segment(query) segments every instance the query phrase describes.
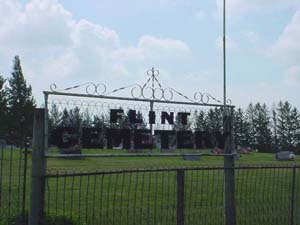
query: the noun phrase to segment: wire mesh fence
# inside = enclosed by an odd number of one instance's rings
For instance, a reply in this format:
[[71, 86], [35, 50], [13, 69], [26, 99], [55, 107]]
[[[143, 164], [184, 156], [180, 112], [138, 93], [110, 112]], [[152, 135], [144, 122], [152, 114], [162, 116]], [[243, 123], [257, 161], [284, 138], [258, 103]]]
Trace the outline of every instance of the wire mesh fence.
[[[179, 216], [184, 220], [184, 224], [215, 225], [224, 223], [224, 168], [220, 166], [211, 167], [197, 166], [183, 168], [184, 164], [175, 167], [158, 169], [153, 167], [134, 169], [137, 161], [132, 161], [132, 167], [125, 168], [121, 166], [118, 171], [112, 171], [110, 166], [103, 170], [93, 170], [91, 166], [87, 168], [80, 166], [80, 160], [69, 160], [70, 165], [65, 167], [58, 167], [58, 162], [53, 162], [48, 158], [50, 167], [57, 167], [56, 171], [49, 169], [46, 173], [44, 202], [45, 224], [66, 224], [81, 225], [96, 224], [107, 225], [122, 224], [139, 225], [178, 224]], [[237, 218], [237, 225], [277, 225], [288, 224], [293, 225], [300, 224], [300, 167], [284, 165], [270, 166], [255, 165], [247, 166], [240, 165], [235, 168], [235, 191]], [[28, 179], [31, 165], [29, 155], [25, 154], [24, 149], [11, 146], [0, 149], [0, 225], [22, 224], [17, 221], [27, 221], [27, 214], [29, 202], [30, 183]], [[65, 166], [66, 160], [60, 159], [60, 164]]]
[[29, 183], [27, 180], [29, 174], [28, 172], [27, 153], [28, 155], [27, 149], [11, 146], [1, 146], [0, 149], [0, 225], [8, 225], [13, 224], [17, 221], [21, 221], [25, 219], [27, 214], [29, 198], [28, 194], [29, 188]]
[[[134, 170], [122, 171], [75, 173], [48, 173], [46, 177], [45, 208], [45, 213], [48, 217], [63, 218], [73, 224], [94, 224], [112, 225], [116, 224], [139, 225], [178, 224], [178, 219], [184, 219], [184, 224], [215, 225], [224, 224], [224, 168], [220, 167], [201, 167], [203, 168]], [[299, 200], [300, 196], [299, 185], [300, 180], [299, 167], [279, 166], [253, 166], [243, 167], [235, 167], [235, 190], [237, 217], [237, 224], [243, 225], [252, 224], [265, 225], [300, 224], [300, 204]]]

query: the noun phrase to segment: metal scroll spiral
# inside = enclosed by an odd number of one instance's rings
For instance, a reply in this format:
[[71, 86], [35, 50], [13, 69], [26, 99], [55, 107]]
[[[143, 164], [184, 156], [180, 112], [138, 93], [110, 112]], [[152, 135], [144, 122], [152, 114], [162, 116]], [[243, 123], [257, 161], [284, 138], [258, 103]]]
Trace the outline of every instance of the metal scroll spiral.
[[[196, 92], [194, 95], [194, 99], [197, 103], [206, 104], [215, 103], [222, 104], [223, 102], [219, 100], [210, 94], [208, 93]], [[226, 102], [226, 104], [231, 105], [232, 103], [233, 102], [229, 99], [227, 99]]]
[[143, 98], [141, 99], [155, 100], [168, 101], [172, 101], [174, 96], [174, 93], [172, 89], [170, 88], [154, 88], [147, 86], [143, 86], [136, 84], [131, 86], [131, 96], [134, 98], [138, 99]]
[[105, 84], [100, 83], [98, 84], [91, 83], [86, 86], [86, 93], [90, 95], [103, 95], [105, 94], [107, 89]]
[[85, 93], [89, 95], [103, 95], [106, 93], [107, 89], [105, 84], [101, 83], [96, 84], [94, 83], [87, 83], [83, 84], [70, 87], [63, 89], [57, 90], [57, 85], [55, 84], [51, 84], [50, 86], [50, 90], [53, 92], [60, 92], [69, 91], [75, 89], [81, 88], [81, 87], [85, 88]]

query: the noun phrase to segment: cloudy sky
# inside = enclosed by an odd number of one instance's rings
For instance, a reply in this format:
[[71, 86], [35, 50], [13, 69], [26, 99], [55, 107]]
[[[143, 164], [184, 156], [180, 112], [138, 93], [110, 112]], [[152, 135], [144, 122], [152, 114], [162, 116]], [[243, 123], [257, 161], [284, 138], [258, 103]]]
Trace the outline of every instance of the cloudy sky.
[[[104, 82], [111, 89], [137, 82], [141, 83], [147, 78], [145, 71], [153, 66], [161, 71], [159, 78], [165, 87], [173, 87], [191, 96], [196, 91], [207, 92], [222, 100], [222, 28], [221, 24], [222, 0], [71, 0], [0, 0], [0, 74], [6, 77], [11, 73], [13, 57], [19, 54], [27, 81], [32, 84], [34, 93], [40, 105], [43, 90], [48, 90], [50, 84], [56, 83], [60, 88], [88, 82]], [[232, 99], [233, 104], [244, 107], [250, 102], [262, 101], [271, 104], [285, 99], [300, 108], [300, 0], [228, 0], [228, 97]]]

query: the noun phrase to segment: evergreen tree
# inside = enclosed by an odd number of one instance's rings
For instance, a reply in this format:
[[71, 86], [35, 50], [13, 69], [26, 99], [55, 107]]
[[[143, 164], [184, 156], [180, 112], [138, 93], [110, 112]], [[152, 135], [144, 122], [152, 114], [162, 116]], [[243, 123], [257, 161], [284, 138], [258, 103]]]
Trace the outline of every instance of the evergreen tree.
[[250, 103], [246, 111], [246, 121], [248, 122], [249, 126], [249, 137], [248, 142], [250, 147], [255, 148], [253, 147], [257, 147], [257, 143], [255, 137], [255, 126], [256, 128], [255, 119], [255, 109], [252, 103]]
[[296, 109], [298, 113], [297, 120], [295, 120], [295, 124], [298, 124], [295, 127], [295, 142], [296, 146], [295, 146], [298, 153], [300, 152], [300, 114], [299, 110]]
[[133, 124], [129, 125], [131, 126], [131, 129], [147, 129], [147, 123], [146, 123], [142, 113], [139, 111], [138, 111], [136, 116], [137, 120], [142, 121], [141, 123]]
[[292, 107], [290, 103], [286, 101], [287, 102], [282, 102], [280, 101], [278, 105], [277, 112], [278, 117], [277, 115], [278, 120], [277, 124], [278, 142], [281, 149], [292, 149], [293, 147], [293, 132], [294, 126], [292, 118]]
[[253, 123], [255, 131], [255, 137], [258, 149], [265, 152], [269, 152], [272, 151], [271, 146], [272, 140], [271, 127], [270, 120], [269, 111], [266, 105], [265, 104], [261, 105], [262, 104], [258, 103], [255, 106], [255, 110]]
[[109, 127], [114, 128], [112, 127], [111, 127], [109, 122], [108, 117], [102, 114], [101, 116], [95, 115], [93, 118], [93, 119], [92, 123], [93, 127], [98, 128], [104, 130]]
[[49, 128], [50, 130], [54, 129], [60, 125], [62, 119], [62, 115], [58, 108], [56, 104], [53, 104], [50, 110], [49, 115]]
[[208, 126], [206, 118], [206, 114], [204, 110], [200, 110], [199, 112], [195, 112], [195, 130], [198, 131], [204, 131], [208, 129]]
[[6, 91], [4, 87], [5, 81], [6, 81], [1, 75], [0, 77], [0, 136], [2, 136], [6, 135], [8, 126], [7, 119], [8, 110], [7, 105], [7, 100]]
[[70, 125], [71, 127], [80, 128], [82, 125], [82, 116], [80, 112], [80, 109], [78, 107], [74, 107], [76, 108], [70, 110], [69, 113], [69, 119]]
[[31, 86], [27, 84], [23, 74], [19, 57], [15, 55], [14, 61], [13, 70], [11, 74], [13, 76], [8, 80], [9, 86], [7, 90], [8, 99], [9, 115], [10, 132], [14, 134], [13, 137], [16, 139], [13, 141], [20, 143], [25, 136], [32, 136], [33, 119], [33, 115], [35, 106], [35, 101], [32, 95], [32, 90]]
[[190, 120], [189, 119], [188, 117], [187, 119], [187, 123], [185, 124], [182, 123], [182, 119], [180, 115], [178, 113], [175, 118], [173, 129], [173, 130], [180, 131], [190, 131], [192, 126], [192, 124]]
[[235, 142], [236, 146], [241, 146], [245, 147], [249, 146], [250, 143], [249, 142], [250, 136], [249, 131], [250, 127], [249, 123], [246, 119], [246, 116], [244, 112], [241, 108], [238, 108], [235, 112], [234, 126]]
[[298, 108], [293, 108], [291, 112], [291, 116], [292, 132], [292, 140], [293, 150], [300, 146], [300, 115], [298, 110], [296, 109]]
[[272, 125], [273, 141], [273, 145], [276, 149], [277, 152], [278, 149], [278, 145], [277, 130], [277, 125], [278, 121], [277, 116], [276, 106], [274, 105], [272, 106], [271, 115]]
[[207, 123], [207, 131], [214, 132], [222, 132], [223, 130], [223, 114], [221, 109], [217, 108], [213, 109], [209, 109], [208, 113], [206, 115], [206, 119], [205, 119]]
[[61, 127], [69, 127], [71, 123], [70, 122], [70, 118], [69, 111], [65, 108], [63, 111], [59, 125]]
[[91, 115], [90, 114], [89, 110], [87, 109], [86, 109], [82, 116], [83, 116], [82, 121], [82, 125], [85, 127], [92, 127], [93, 123], [93, 120]]

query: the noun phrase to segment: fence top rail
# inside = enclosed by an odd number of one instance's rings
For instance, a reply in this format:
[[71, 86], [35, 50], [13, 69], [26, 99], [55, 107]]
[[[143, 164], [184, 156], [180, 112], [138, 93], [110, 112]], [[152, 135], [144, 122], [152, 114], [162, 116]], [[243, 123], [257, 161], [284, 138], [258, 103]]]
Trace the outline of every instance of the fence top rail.
[[141, 169], [119, 170], [103, 171], [99, 170], [101, 171], [81, 172], [67, 172], [59, 173], [59, 171], [55, 171], [53, 172], [50, 170], [48, 174], [45, 175], [46, 178], [70, 177], [90, 176], [97, 175], [123, 174], [130, 173], [141, 173], [162, 172], [168, 172], [189, 171], [198, 171], [219, 170], [253, 170], [274, 169], [299, 169], [300, 165], [294, 165], [296, 164], [292, 165], [246, 165], [231, 167], [217, 166], [211, 167], [213, 166], [199, 167], [193, 167], [173, 168], [169, 168]]
[[238, 155], [237, 153], [229, 154], [214, 154], [206, 153], [208, 154], [200, 153], [161, 153], [155, 154], [148, 152], [150, 153], [133, 153], [113, 154], [46, 154], [45, 157], [48, 158], [66, 158], [64, 159], [71, 158], [105, 158], [124, 157], [191, 157], [195, 156], [204, 157], [219, 157], [230, 156], [234, 156]]
[[149, 99], [147, 98], [144, 99], [140, 98], [123, 97], [117, 96], [98, 95], [88, 94], [68, 93], [62, 92], [44, 91], [44, 95], [46, 96], [53, 95], [59, 96], [78, 97], [87, 98], [104, 99], [117, 100], [126, 101], [145, 102], [162, 103], [166, 104], [185, 105], [201, 106], [212, 107], [222, 107], [233, 108], [236, 106], [229, 104], [225, 104], [227, 105], [221, 104], [202, 103], [194, 102], [177, 101], [171, 100]]

